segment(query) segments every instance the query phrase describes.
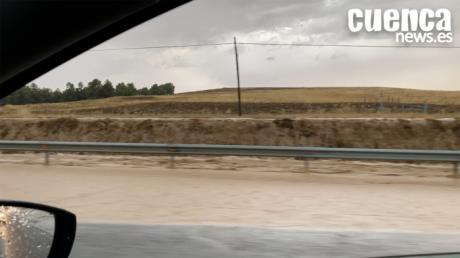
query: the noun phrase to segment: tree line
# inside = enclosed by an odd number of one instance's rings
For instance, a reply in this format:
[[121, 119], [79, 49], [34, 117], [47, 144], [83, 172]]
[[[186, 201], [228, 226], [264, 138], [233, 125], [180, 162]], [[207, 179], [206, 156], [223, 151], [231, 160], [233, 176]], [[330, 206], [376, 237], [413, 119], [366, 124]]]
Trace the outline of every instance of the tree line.
[[66, 84], [66, 89], [62, 91], [58, 89], [53, 90], [48, 88], [40, 88], [37, 84], [33, 83], [25, 86], [6, 97], [0, 100], [0, 104], [24, 104], [47, 103], [52, 103], [105, 98], [117, 96], [134, 96], [169, 95], [173, 95], [176, 87], [171, 83], [167, 83], [159, 85], [155, 84], [149, 87], [137, 89], [133, 83], [119, 83], [114, 87], [112, 83], [108, 80], [102, 81], [98, 79], [94, 79], [85, 85], [81, 81], [76, 86], [70, 82]]

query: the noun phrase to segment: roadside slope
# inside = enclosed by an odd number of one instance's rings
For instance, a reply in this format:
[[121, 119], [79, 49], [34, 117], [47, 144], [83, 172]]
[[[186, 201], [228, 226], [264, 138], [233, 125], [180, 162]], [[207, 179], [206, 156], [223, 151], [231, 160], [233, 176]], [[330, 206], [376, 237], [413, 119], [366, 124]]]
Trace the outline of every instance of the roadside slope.
[[121, 142], [208, 144], [278, 145], [289, 146], [304, 146], [354, 148], [395, 148], [418, 149], [460, 149], [460, 120], [452, 119], [439, 120], [411, 119], [261, 119], [95, 119], [60, 118], [56, 119], [0, 119], [0, 140], [45, 140], [68, 141]]

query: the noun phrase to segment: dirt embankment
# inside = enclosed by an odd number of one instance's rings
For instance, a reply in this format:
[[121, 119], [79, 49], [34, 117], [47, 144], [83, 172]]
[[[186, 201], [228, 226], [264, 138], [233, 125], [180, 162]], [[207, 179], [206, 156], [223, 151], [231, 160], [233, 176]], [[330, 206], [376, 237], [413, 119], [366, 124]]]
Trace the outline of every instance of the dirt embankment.
[[[246, 115], [269, 114], [299, 114], [322, 113], [348, 113], [371, 114], [380, 112], [393, 113], [414, 113], [437, 114], [452, 114], [460, 112], [460, 106], [456, 105], [434, 105], [394, 103], [243, 103], [242, 108]], [[168, 114], [182, 114], [186, 113], [197, 114], [222, 115], [238, 114], [237, 105], [234, 103], [225, 103], [203, 102], [194, 103], [182, 102], [159, 102], [157, 103], [152, 103], [132, 104], [123, 106], [111, 107], [88, 109], [72, 110], [71, 113], [79, 115], [104, 114], [105, 115], [134, 115], [151, 114], [155, 115]]]
[[[63, 116], [67, 115], [78, 116], [89, 116], [100, 115], [109, 116], [132, 115], [140, 116], [145, 115], [156, 116], [174, 115], [193, 116], [201, 115], [224, 116], [231, 116], [238, 113], [237, 103], [232, 102], [155, 102], [151, 103], [139, 103], [109, 106], [101, 107], [81, 106], [74, 108], [71, 106], [56, 107], [51, 104], [52, 108], [45, 105], [27, 106], [19, 108], [12, 106], [6, 108], [0, 109], [0, 115], [4, 117], [20, 117], [25, 114], [34, 117], [45, 117], [52, 113], [55, 116]], [[403, 103], [342, 103], [242, 103], [243, 114], [252, 116], [257, 115], [271, 116], [292, 114], [301, 115], [324, 114], [330, 113], [339, 115], [354, 114], [377, 117], [383, 114], [398, 114], [403, 115], [416, 114], [456, 116], [460, 111], [460, 105], [446, 105]]]
[[169, 143], [202, 144], [234, 144], [302, 146], [367, 148], [404, 148], [427, 149], [460, 149], [460, 120], [414, 120], [392, 119], [288, 119], [151, 119], [88, 119], [61, 118], [57, 119], [0, 119], [0, 140], [48, 140], [71, 141], [122, 142]]

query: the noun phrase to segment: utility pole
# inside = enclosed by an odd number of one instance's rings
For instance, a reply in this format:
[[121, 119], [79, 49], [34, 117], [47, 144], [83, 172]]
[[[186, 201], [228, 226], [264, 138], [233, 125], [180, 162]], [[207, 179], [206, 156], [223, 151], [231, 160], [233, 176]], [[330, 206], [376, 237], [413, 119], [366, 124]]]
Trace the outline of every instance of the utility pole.
[[238, 115], [241, 116], [242, 116], [241, 98], [240, 78], [239, 69], [239, 61], [237, 44], [236, 37], [234, 37], [234, 47], [236, 62], [237, 83], [238, 99]]

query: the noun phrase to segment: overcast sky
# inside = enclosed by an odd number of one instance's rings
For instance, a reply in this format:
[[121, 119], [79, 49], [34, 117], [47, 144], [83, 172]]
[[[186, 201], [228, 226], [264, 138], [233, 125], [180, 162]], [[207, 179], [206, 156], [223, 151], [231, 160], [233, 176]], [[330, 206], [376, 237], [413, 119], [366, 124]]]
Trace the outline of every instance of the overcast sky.
[[[266, 0], [196, 0], [151, 20], [100, 45], [96, 49], [224, 42], [231, 42], [235, 35], [240, 42], [286, 43], [394, 45], [394, 34], [378, 33], [349, 33], [347, 25], [347, 11], [351, 8], [415, 8], [449, 8], [453, 16], [454, 39], [460, 36], [459, 26], [460, 4], [457, 0]], [[297, 87], [320, 86], [383, 86], [428, 89], [459, 90], [460, 68], [460, 49], [404, 49], [312, 47], [248, 46], [239, 46], [242, 87]], [[35, 80], [39, 86], [53, 88], [65, 88], [66, 82], [87, 82], [94, 78], [115, 82], [134, 82], [137, 87], [149, 86], [155, 83], [173, 82], [178, 92], [235, 86], [236, 80], [233, 47], [229, 45], [197, 48], [106, 51], [89, 51]]]

